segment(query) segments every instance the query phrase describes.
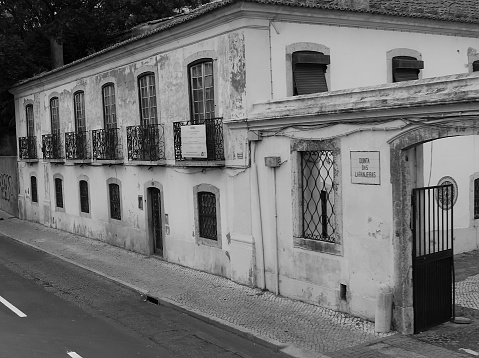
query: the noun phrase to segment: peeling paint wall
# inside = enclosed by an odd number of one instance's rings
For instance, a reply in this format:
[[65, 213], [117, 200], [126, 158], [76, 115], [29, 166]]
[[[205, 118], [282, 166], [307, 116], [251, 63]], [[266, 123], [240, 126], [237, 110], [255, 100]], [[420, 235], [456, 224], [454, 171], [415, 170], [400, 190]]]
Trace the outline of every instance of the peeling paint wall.
[[17, 157], [5, 156], [0, 156], [0, 210], [3, 210], [10, 214], [14, 216], [18, 216], [18, 191], [19, 193], [18, 182]]

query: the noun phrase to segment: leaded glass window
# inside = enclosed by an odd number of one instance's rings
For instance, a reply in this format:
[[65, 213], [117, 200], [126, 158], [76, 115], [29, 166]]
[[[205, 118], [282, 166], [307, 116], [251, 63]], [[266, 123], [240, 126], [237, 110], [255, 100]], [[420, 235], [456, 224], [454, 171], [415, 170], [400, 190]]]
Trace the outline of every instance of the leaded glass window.
[[333, 159], [333, 153], [329, 150], [320, 150], [318, 151], [307, 151], [301, 152], [302, 195], [303, 237], [309, 239], [330, 242], [335, 242], [335, 234], [336, 220], [334, 208], [334, 185], [333, 178], [334, 174]]
[[37, 183], [36, 176], [31, 176], [31, 198], [32, 202], [38, 202], [37, 187]]
[[122, 220], [121, 219], [121, 210], [120, 191], [119, 186], [120, 185], [112, 183], [114, 184], [109, 184], [110, 206], [110, 215], [112, 219]]
[[51, 130], [52, 134], [58, 134], [60, 133], [60, 129], [59, 108], [59, 102], [58, 97], [55, 97], [50, 100], [50, 104], [51, 124]]
[[102, 89], [103, 103], [104, 125], [105, 129], [117, 128], [116, 109], [116, 104], [114, 86], [113, 84], [106, 84]]
[[198, 209], [199, 231], [199, 237], [205, 238], [213, 240], [217, 240], [217, 227], [216, 204], [216, 197], [214, 193], [206, 192], [198, 192], [197, 198], [198, 202]]
[[85, 132], [86, 130], [85, 117], [85, 108], [84, 93], [83, 91], [79, 91], [74, 94], [74, 106], [75, 122], [76, 132]]
[[58, 178], [55, 178], [55, 184], [56, 202], [56, 207], [61, 208], [63, 208], [63, 196], [62, 183], [62, 179]]
[[33, 109], [33, 105], [27, 105], [26, 107], [26, 111], [27, 131], [27, 137], [31, 137], [34, 136], [34, 120]]
[[81, 212], [88, 213], [89, 213], [89, 201], [88, 186], [88, 182], [84, 180], [80, 180], [79, 184], [80, 196], [80, 200]]
[[192, 115], [193, 122], [198, 123], [205, 119], [215, 118], [214, 90], [213, 71], [213, 61], [209, 59], [201, 62], [190, 65], [189, 69], [190, 91], [191, 91], [190, 96]]
[[155, 78], [154, 74], [147, 74], [140, 77], [138, 81], [139, 91], [140, 111], [141, 121], [141, 125], [157, 124], [157, 110], [156, 99]]

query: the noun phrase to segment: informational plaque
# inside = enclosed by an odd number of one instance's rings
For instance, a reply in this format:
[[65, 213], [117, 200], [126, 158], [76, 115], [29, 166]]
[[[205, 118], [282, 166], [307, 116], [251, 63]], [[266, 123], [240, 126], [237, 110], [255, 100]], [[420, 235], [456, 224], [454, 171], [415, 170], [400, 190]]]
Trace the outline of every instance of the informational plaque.
[[184, 158], [207, 158], [206, 135], [206, 128], [204, 124], [202, 125], [197, 125], [181, 126], [181, 153]]
[[353, 184], [380, 185], [380, 151], [350, 151], [351, 163], [351, 180]]

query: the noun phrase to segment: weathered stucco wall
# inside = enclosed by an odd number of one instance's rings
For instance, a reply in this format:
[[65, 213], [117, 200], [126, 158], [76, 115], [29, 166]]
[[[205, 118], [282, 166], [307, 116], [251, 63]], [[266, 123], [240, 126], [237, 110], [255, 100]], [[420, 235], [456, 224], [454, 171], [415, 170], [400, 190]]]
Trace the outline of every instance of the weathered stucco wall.
[[10, 214], [14, 216], [18, 216], [18, 180], [17, 161], [17, 157], [5, 156], [0, 156], [0, 210], [3, 210]]

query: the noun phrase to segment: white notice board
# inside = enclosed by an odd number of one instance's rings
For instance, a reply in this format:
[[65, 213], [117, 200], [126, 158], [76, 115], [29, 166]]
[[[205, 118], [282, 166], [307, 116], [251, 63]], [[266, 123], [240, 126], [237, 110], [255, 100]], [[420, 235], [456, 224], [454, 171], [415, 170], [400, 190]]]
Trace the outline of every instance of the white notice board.
[[182, 157], [187, 158], [207, 158], [206, 139], [206, 128], [204, 124], [202, 125], [197, 125], [181, 126], [181, 153]]
[[351, 163], [351, 182], [354, 184], [380, 185], [380, 151], [350, 151]]

